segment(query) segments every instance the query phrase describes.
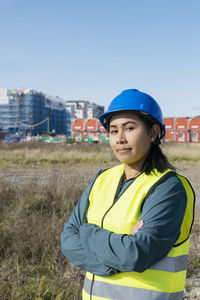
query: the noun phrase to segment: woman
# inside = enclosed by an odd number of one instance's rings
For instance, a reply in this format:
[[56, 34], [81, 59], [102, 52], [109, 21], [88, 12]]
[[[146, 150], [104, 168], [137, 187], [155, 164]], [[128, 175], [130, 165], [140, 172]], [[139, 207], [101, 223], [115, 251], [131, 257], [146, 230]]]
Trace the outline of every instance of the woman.
[[187, 262], [189, 247], [189, 237], [193, 221], [194, 203], [194, 193], [187, 179], [175, 172], [175, 168], [171, 166], [159, 146], [161, 140], [166, 133], [161, 110], [158, 104], [151, 96], [134, 89], [124, 91], [112, 101], [107, 111], [98, 118], [109, 133], [110, 146], [121, 164], [109, 169], [100, 171], [93, 179], [83, 193], [78, 204], [67, 222], [61, 235], [61, 251], [74, 264], [81, 267], [87, 271], [84, 284], [83, 295], [83, 300], [113, 299], [125, 300], [129, 299], [148, 300], [182, 299], [185, 282]]

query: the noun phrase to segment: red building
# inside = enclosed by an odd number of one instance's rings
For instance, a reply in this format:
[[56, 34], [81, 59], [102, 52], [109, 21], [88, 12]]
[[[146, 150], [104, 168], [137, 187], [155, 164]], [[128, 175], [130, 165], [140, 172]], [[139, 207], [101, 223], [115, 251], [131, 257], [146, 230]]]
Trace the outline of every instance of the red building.
[[166, 129], [166, 135], [164, 139], [166, 141], [174, 141], [180, 143], [190, 143], [188, 142], [196, 143], [200, 142], [200, 117], [195, 117], [197, 118], [166, 118], [165, 117], [164, 122]]
[[190, 119], [189, 123], [190, 137], [190, 142], [196, 143], [200, 142], [200, 117], [198, 118], [194, 118]]
[[[172, 141], [180, 143], [190, 143], [188, 142], [196, 143], [200, 143], [200, 116], [195, 118], [164, 118], [164, 122], [166, 130], [166, 134], [163, 141]], [[87, 119], [89, 120], [81, 119], [74, 119], [72, 127], [73, 132], [72, 136], [77, 141], [84, 141], [104, 143], [108, 143], [108, 134], [105, 129], [100, 122], [96, 119]]]

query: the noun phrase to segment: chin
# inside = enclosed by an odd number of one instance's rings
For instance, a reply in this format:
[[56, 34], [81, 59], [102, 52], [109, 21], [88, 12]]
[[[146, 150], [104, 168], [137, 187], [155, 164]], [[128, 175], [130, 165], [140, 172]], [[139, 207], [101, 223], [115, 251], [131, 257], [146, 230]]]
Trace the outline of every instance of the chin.
[[118, 157], [118, 160], [122, 163], [127, 165], [131, 165], [131, 164], [135, 163], [135, 161], [130, 159], [119, 159]]

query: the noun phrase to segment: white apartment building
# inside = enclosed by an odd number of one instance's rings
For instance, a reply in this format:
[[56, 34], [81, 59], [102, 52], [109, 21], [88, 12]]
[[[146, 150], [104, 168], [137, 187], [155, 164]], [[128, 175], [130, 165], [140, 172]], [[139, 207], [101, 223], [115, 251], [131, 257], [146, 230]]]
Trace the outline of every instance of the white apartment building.
[[83, 100], [68, 100], [70, 101], [66, 101], [66, 106], [68, 111], [71, 111], [71, 118], [74, 119], [89, 119], [98, 118], [98, 116], [104, 112], [104, 106], [102, 106], [98, 105], [98, 104]]

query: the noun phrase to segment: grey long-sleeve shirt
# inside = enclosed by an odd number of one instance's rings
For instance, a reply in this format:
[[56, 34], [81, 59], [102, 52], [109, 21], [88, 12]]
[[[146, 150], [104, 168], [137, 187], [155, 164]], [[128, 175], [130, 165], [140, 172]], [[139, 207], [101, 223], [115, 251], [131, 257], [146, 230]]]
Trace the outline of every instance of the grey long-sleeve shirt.
[[[140, 218], [144, 220], [144, 226], [135, 235], [121, 234], [116, 234], [105, 229], [101, 228], [94, 224], [87, 223], [87, 211], [89, 204], [89, 195], [96, 178], [105, 170], [101, 170], [93, 179], [83, 193], [79, 202], [73, 211], [68, 221], [64, 224], [64, 229], [61, 235], [61, 251], [74, 265], [79, 266], [88, 271], [96, 275], [103, 276], [109, 276], [118, 272], [124, 272], [131, 271], [142, 272], [166, 256], [171, 249], [178, 238], [187, 203], [187, 198], [185, 190], [182, 183], [175, 173], [170, 173], [154, 190], [147, 198], [143, 206]], [[123, 184], [119, 185], [118, 198], [124, 191], [133, 182], [135, 178], [131, 178]]]

